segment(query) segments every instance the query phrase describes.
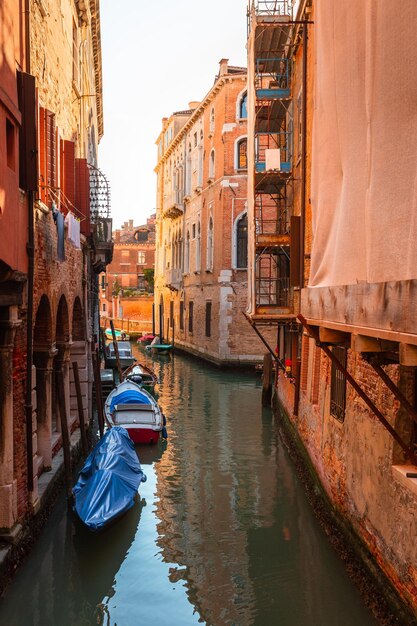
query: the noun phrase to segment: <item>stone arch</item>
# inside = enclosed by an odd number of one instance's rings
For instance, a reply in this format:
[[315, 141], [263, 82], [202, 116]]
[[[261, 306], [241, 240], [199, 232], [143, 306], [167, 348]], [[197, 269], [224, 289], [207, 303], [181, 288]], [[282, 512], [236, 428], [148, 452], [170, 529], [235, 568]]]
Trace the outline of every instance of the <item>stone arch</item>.
[[51, 305], [47, 296], [43, 295], [40, 300], [36, 311], [33, 335], [34, 342], [33, 349], [33, 363], [35, 370], [33, 378], [36, 401], [34, 410], [36, 415], [36, 430], [34, 439], [37, 448], [33, 450], [34, 456], [34, 473], [38, 476], [46, 469], [51, 468], [52, 458], [52, 380], [53, 358], [56, 351], [53, 339], [53, 331]]

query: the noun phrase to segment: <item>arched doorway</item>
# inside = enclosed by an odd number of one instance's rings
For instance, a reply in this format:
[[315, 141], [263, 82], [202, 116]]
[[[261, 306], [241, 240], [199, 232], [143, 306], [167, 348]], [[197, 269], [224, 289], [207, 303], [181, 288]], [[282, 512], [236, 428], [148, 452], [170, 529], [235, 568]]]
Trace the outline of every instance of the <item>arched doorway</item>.
[[52, 461], [52, 382], [53, 362], [56, 351], [52, 340], [52, 317], [50, 304], [47, 295], [42, 295], [36, 313], [33, 334], [34, 343], [33, 362], [36, 371], [33, 381], [36, 398], [35, 410], [36, 416], [36, 435], [34, 439], [37, 443], [37, 449], [34, 453], [36, 466], [35, 473], [39, 476], [44, 469], [50, 469]]
[[159, 335], [161, 343], [163, 342], [164, 328], [164, 310], [163, 297], [161, 294], [160, 298], [159, 311]]

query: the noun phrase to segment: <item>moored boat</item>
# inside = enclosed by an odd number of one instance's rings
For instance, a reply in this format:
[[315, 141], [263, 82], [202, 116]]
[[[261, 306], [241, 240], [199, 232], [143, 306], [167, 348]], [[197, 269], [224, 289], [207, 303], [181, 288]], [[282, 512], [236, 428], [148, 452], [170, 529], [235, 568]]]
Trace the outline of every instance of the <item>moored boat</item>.
[[[119, 354], [121, 368], [123, 370], [131, 366], [135, 361], [132, 351], [132, 345], [127, 341], [117, 341], [117, 345]], [[117, 362], [114, 344], [113, 341], [106, 346], [105, 355], [105, 368], [117, 368]]]
[[161, 435], [166, 437], [166, 431], [164, 421], [164, 417], [155, 399], [144, 389], [130, 380], [123, 380], [109, 395], [105, 403], [105, 412], [109, 423], [115, 426], [121, 426], [126, 429], [134, 443], [156, 443]]
[[115, 427], [109, 429], [103, 436], [88, 457], [73, 490], [75, 500], [74, 509], [81, 521], [92, 531], [100, 531], [127, 511], [133, 507], [140, 483], [145, 481], [146, 477], [142, 470], [132, 441], [124, 428]]
[[[115, 329], [116, 342], [117, 341], [129, 341], [130, 337], [130, 336], [127, 332], [122, 329]], [[113, 336], [111, 328], [106, 328], [104, 332], [107, 339], [111, 341], [113, 340]]]
[[137, 341], [138, 344], [144, 346], [148, 345], [154, 340], [155, 336], [155, 335], [151, 333], [147, 333], [138, 338]]
[[169, 354], [172, 350], [173, 347], [172, 344], [150, 344], [145, 347], [146, 352], [147, 351], [154, 351], [159, 354]]
[[154, 393], [154, 388], [158, 381], [158, 379], [154, 371], [145, 365], [137, 361], [130, 366], [130, 367], [125, 370], [124, 375], [124, 380], [129, 380], [137, 384], [142, 388], [151, 393]]

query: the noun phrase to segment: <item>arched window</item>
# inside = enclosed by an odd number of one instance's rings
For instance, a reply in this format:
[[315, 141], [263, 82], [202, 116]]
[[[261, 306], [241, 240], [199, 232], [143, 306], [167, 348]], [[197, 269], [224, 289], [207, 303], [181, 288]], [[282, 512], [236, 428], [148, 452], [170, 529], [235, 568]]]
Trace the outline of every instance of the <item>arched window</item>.
[[211, 110], [210, 117], [210, 124], [209, 129], [210, 127], [210, 132], [214, 132], [215, 124], [215, 113], [214, 106]]
[[247, 139], [243, 138], [237, 142], [237, 150], [236, 159], [237, 169], [242, 170], [247, 170]]
[[248, 225], [247, 214], [245, 213], [242, 217], [237, 220], [236, 227], [236, 268], [241, 269], [247, 268], [248, 252]]
[[208, 271], [212, 271], [213, 267], [213, 220], [211, 216], [210, 215], [207, 237], [207, 261], [206, 268]]
[[240, 101], [239, 110], [239, 118], [242, 119], [246, 119], [247, 117], [247, 93], [244, 93]]
[[215, 171], [215, 153], [214, 149], [210, 152], [209, 165], [209, 177], [210, 179], [214, 179]]

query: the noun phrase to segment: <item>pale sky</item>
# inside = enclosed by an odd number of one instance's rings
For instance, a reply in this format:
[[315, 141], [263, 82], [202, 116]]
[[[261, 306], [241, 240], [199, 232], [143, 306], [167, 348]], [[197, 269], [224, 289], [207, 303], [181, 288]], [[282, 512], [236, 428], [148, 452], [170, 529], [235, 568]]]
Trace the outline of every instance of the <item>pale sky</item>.
[[113, 227], [118, 228], [127, 219], [134, 219], [135, 225], [145, 222], [147, 217], [154, 211], [156, 202], [156, 177], [153, 171], [156, 164], [156, 140], [161, 128], [161, 119], [178, 110], [187, 109], [189, 101], [201, 101], [211, 87], [221, 58], [228, 58], [231, 65], [246, 66], [246, 14], [247, 0], [100, 0], [103, 69], [104, 101], [104, 135], [99, 146], [99, 166], [109, 180], [111, 186]]

